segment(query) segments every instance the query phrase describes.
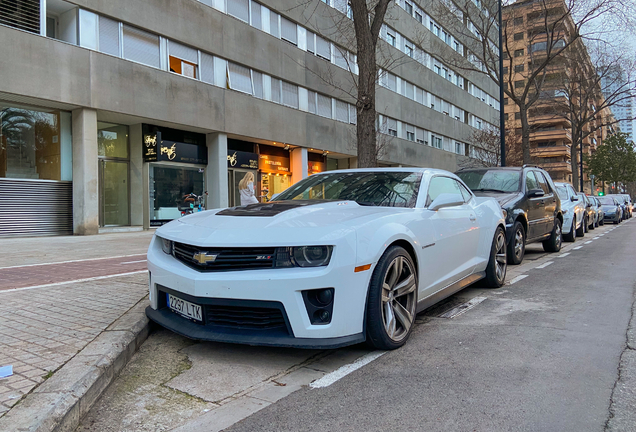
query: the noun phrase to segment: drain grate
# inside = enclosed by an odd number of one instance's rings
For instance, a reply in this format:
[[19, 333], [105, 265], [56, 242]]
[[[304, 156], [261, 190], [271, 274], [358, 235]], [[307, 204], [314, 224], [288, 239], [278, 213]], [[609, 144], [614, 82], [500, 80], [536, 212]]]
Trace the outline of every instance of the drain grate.
[[439, 317], [449, 311], [465, 303], [467, 299], [455, 296], [452, 296], [422, 311], [419, 315], [423, 316], [432, 317]]
[[486, 300], [486, 297], [474, 297], [474, 298], [449, 310], [438, 317], [442, 318], [446, 318], [451, 319], [456, 317], [471, 309], [485, 300]]

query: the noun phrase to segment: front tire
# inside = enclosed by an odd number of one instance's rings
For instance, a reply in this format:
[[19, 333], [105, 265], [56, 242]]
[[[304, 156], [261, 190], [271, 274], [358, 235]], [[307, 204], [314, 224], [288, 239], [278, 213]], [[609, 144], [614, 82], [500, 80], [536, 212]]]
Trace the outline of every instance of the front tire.
[[588, 233], [589, 229], [589, 224], [587, 216], [584, 220], [584, 232], [587, 233]]
[[562, 234], [561, 230], [562, 222], [558, 219], [556, 219], [555, 224], [549, 239], [543, 242], [543, 247], [546, 252], [558, 252], [561, 250], [562, 242]]
[[489, 288], [498, 288], [504, 286], [507, 268], [507, 250], [505, 234], [505, 230], [500, 226], [496, 230], [491, 248], [489, 261], [486, 270], [485, 285]]
[[393, 246], [388, 249], [380, 259], [372, 275], [368, 294], [366, 312], [366, 327], [367, 343], [378, 349], [389, 350], [402, 347], [410, 335], [416, 315], [418, 281], [414, 263], [410, 255], [403, 247]]
[[599, 222], [599, 226], [604, 226], [604, 219], [601, 219]]
[[572, 223], [572, 225], [568, 234], [563, 234], [563, 239], [568, 242], [575, 242], [577, 233], [576, 224], [576, 220], [577, 219], [573, 218]]
[[523, 226], [518, 220], [514, 224], [512, 232], [512, 237], [508, 245], [507, 256], [508, 263], [511, 264], [517, 265], [521, 263], [523, 259], [525, 252], [525, 231]]

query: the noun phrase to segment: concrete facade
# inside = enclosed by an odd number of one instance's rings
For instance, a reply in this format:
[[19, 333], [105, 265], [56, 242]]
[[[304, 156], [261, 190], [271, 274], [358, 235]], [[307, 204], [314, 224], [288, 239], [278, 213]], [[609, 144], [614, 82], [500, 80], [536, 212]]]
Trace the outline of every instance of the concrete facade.
[[[97, 149], [97, 121], [128, 126], [129, 225], [148, 228], [151, 210], [148, 197], [155, 192], [149, 181], [150, 164], [141, 157], [144, 150], [142, 124], [204, 135], [208, 153], [205, 180], [208, 208], [228, 206], [228, 173], [226, 159], [229, 138], [240, 141], [289, 148], [291, 184], [307, 176], [308, 151], [338, 160], [330, 166], [355, 168], [355, 99], [342, 89], [351, 84], [352, 72], [335, 64], [336, 44], [351, 50], [341, 35], [327, 32], [337, 18], [351, 28], [352, 23], [334, 7], [317, 0], [313, 0], [310, 7], [290, 7], [289, 1], [273, 0], [250, 2], [250, 24], [232, 16], [233, 2], [182, 0], [114, 0], [106, 2], [96, 0], [50, 1], [45, 13], [57, 20], [56, 38], [48, 37], [44, 28], [39, 35], [0, 25], [0, 58], [11, 59], [1, 65], [0, 102], [73, 111], [73, 179], [74, 233], [91, 234], [98, 232], [101, 201]], [[382, 40], [378, 43], [397, 60], [391, 71], [405, 87], [407, 82], [461, 109], [465, 116], [454, 118], [399, 92], [378, 86], [376, 106], [379, 114], [398, 121], [398, 136], [389, 137], [380, 162], [385, 166], [425, 166], [455, 171], [459, 160], [472, 153], [466, 145], [475, 129], [468, 121], [469, 116], [477, 116], [487, 123], [498, 124], [498, 110], [406, 55], [403, 50]], [[403, 40], [415, 40], [428, 31], [426, 40], [421, 49], [440, 59], [460, 55], [405, 12], [406, 2], [391, 5], [386, 19]], [[146, 44], [156, 40], [159, 59], [153, 67], [128, 58], [145, 47], [134, 46], [126, 32], [143, 31]], [[179, 47], [193, 54], [194, 79], [169, 70]], [[285, 103], [284, 93], [276, 104], [267, 84], [275, 82], [296, 90], [297, 105]], [[233, 88], [238, 84], [229, 65], [251, 71], [253, 95]], [[434, 148], [428, 139], [417, 140], [406, 132], [408, 127], [445, 137], [444, 148]], [[310, 51], [314, 33], [331, 44], [332, 59], [325, 59]], [[118, 29], [118, 51], [107, 52], [105, 28], [109, 23]], [[499, 93], [493, 83], [480, 76], [464, 77], [492, 96]], [[312, 104], [312, 95], [329, 98], [331, 114], [321, 115]], [[277, 18], [279, 35], [261, 20], [254, 24], [256, 10]], [[296, 46], [280, 35], [291, 22], [299, 36]], [[415, 6], [427, 11], [435, 10], [434, 3], [427, 1]], [[345, 119], [337, 118], [343, 107], [349, 107]], [[185, 68], [189, 67], [182, 54], [178, 59]], [[461, 154], [457, 154], [455, 143], [461, 143]], [[264, 89], [257, 95], [257, 87], [263, 85]]]

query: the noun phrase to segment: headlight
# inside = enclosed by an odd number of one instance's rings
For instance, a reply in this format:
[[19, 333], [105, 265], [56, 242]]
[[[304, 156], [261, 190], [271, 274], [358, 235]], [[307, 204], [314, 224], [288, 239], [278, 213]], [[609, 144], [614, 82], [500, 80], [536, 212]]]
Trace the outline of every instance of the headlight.
[[333, 246], [304, 246], [300, 247], [277, 248], [275, 263], [275, 267], [316, 267], [328, 265], [331, 257]]
[[159, 237], [159, 239], [161, 242], [162, 249], [164, 253], [171, 255], [172, 255], [173, 247], [173, 242], [169, 240]]

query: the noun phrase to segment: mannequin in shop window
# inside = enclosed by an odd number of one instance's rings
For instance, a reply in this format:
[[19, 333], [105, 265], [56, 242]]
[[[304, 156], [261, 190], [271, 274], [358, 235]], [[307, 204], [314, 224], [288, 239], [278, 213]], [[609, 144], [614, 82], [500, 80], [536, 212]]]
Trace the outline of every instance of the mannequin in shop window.
[[239, 183], [239, 190], [240, 196], [241, 206], [258, 203], [257, 199], [254, 192], [254, 174], [248, 171]]

